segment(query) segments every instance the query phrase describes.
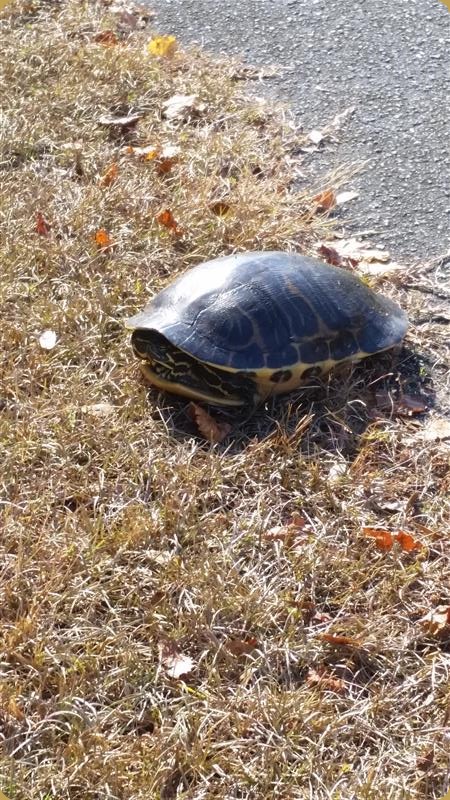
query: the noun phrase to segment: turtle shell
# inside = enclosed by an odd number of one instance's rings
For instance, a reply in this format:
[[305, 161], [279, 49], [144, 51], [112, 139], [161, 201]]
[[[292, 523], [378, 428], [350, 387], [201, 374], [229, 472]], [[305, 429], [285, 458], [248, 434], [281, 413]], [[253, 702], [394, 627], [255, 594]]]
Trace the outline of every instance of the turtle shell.
[[231, 370], [276, 370], [299, 364], [311, 365], [357, 358], [388, 349], [401, 341], [408, 327], [407, 317], [398, 305], [388, 298], [375, 292], [350, 272], [324, 263], [317, 259], [291, 253], [264, 251], [227, 256], [203, 263], [191, 269], [154, 297], [143, 311], [127, 320], [127, 328], [154, 330], [166, 337], [173, 345], [201, 361]]

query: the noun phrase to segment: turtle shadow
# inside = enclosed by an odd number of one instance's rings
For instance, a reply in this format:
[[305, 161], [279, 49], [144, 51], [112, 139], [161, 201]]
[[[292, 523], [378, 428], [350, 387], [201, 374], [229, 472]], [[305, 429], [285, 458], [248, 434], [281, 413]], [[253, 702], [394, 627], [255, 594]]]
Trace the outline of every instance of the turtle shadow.
[[[432, 378], [432, 360], [427, 356], [416, 352], [405, 346], [397, 350], [375, 355], [353, 365], [344, 365], [330, 373], [326, 378], [310, 380], [294, 393], [274, 397], [254, 408], [225, 408], [201, 404], [218, 423], [227, 423], [231, 428], [230, 434], [220, 443], [213, 445], [223, 454], [236, 455], [255, 443], [277, 435], [298, 443], [299, 452], [339, 452], [340, 456], [350, 461], [356, 457], [362, 438], [368, 427], [381, 421], [411, 416], [420, 420], [437, 403]], [[191, 412], [191, 403], [159, 393], [157, 411], [170, 436], [182, 441], [194, 438], [205, 448], [211, 448], [211, 443], [202, 439]]]

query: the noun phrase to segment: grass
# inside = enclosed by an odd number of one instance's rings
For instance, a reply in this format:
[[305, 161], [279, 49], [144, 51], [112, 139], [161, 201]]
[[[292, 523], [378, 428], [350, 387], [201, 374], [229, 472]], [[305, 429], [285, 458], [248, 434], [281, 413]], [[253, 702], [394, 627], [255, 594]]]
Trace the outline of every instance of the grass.
[[[142, 383], [122, 322], [177, 273], [210, 256], [247, 249], [293, 249], [306, 253], [331, 232], [329, 220], [312, 212], [315, 187], [298, 191], [292, 182], [303, 138], [285, 111], [245, 99], [230, 64], [193, 51], [158, 60], [143, 52], [149, 29], [131, 31], [104, 3], [12, 2], [1, 17], [2, 91], [0, 290], [2, 306], [1, 491], [1, 657], [0, 714], [3, 745], [0, 786], [10, 800], [141, 800], [181, 798], [296, 798], [394, 800], [442, 797], [449, 783], [449, 631], [436, 634], [419, 622], [432, 608], [450, 604], [448, 578], [449, 464], [446, 443], [424, 438], [424, 419], [393, 414], [399, 392], [426, 393], [437, 417], [445, 412], [448, 353], [443, 322], [432, 322], [432, 311], [411, 331], [402, 354], [382, 356], [249, 415], [216, 413], [234, 424], [226, 443], [212, 447], [199, 438], [183, 402], [155, 394]], [[429, 266], [416, 265], [392, 281], [378, 278], [381, 288], [401, 301], [413, 319], [422, 317], [436, 286]], [[161, 116], [162, 102], [177, 94], [197, 94], [204, 108], [199, 117], [170, 123]], [[381, 550], [363, 532], [363, 526], [409, 531], [420, 548]], [[180, 147], [177, 160], [166, 173], [155, 159], [144, 162], [128, 151], [131, 145]], [[98, 123], [102, 114], [139, 112], [139, 124], [125, 132]], [[183, 232], [179, 236], [156, 221], [168, 207]], [[192, 669], [177, 679], [171, 672], [182, 656], [192, 658]], [[119, 41], [109, 47], [94, 39], [99, 31], [115, 30]], [[44, 330], [56, 331], [56, 346], [46, 351], [38, 342]], [[99, 249], [94, 233], [106, 229], [114, 246]], [[386, 411], [377, 408], [375, 390], [384, 391], [393, 403]], [[36, 232], [37, 213], [51, 226], [47, 236]], [[114, 162], [118, 174], [109, 187], [102, 178]], [[230, 208], [225, 215], [216, 214], [218, 201]]]

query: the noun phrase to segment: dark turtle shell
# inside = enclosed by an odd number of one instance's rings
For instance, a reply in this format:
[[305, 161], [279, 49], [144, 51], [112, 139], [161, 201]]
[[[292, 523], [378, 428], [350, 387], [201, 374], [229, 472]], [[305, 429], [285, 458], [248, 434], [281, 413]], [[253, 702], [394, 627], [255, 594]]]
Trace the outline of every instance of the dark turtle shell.
[[200, 361], [235, 370], [283, 369], [300, 363], [310, 365], [356, 358], [388, 349], [401, 341], [408, 327], [408, 320], [401, 308], [388, 298], [376, 293], [350, 272], [299, 254], [267, 251], [227, 256], [203, 263], [190, 270], [154, 297], [144, 310], [127, 321], [127, 328], [154, 330], [166, 337], [169, 342]]

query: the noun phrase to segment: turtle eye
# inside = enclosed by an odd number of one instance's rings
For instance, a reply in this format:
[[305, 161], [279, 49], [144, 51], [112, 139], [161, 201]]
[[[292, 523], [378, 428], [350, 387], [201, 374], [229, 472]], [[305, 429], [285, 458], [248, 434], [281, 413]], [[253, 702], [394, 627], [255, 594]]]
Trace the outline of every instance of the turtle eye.
[[151, 340], [144, 331], [137, 329], [132, 334], [131, 341], [133, 350], [136, 356], [139, 358], [152, 361], [153, 355]]

